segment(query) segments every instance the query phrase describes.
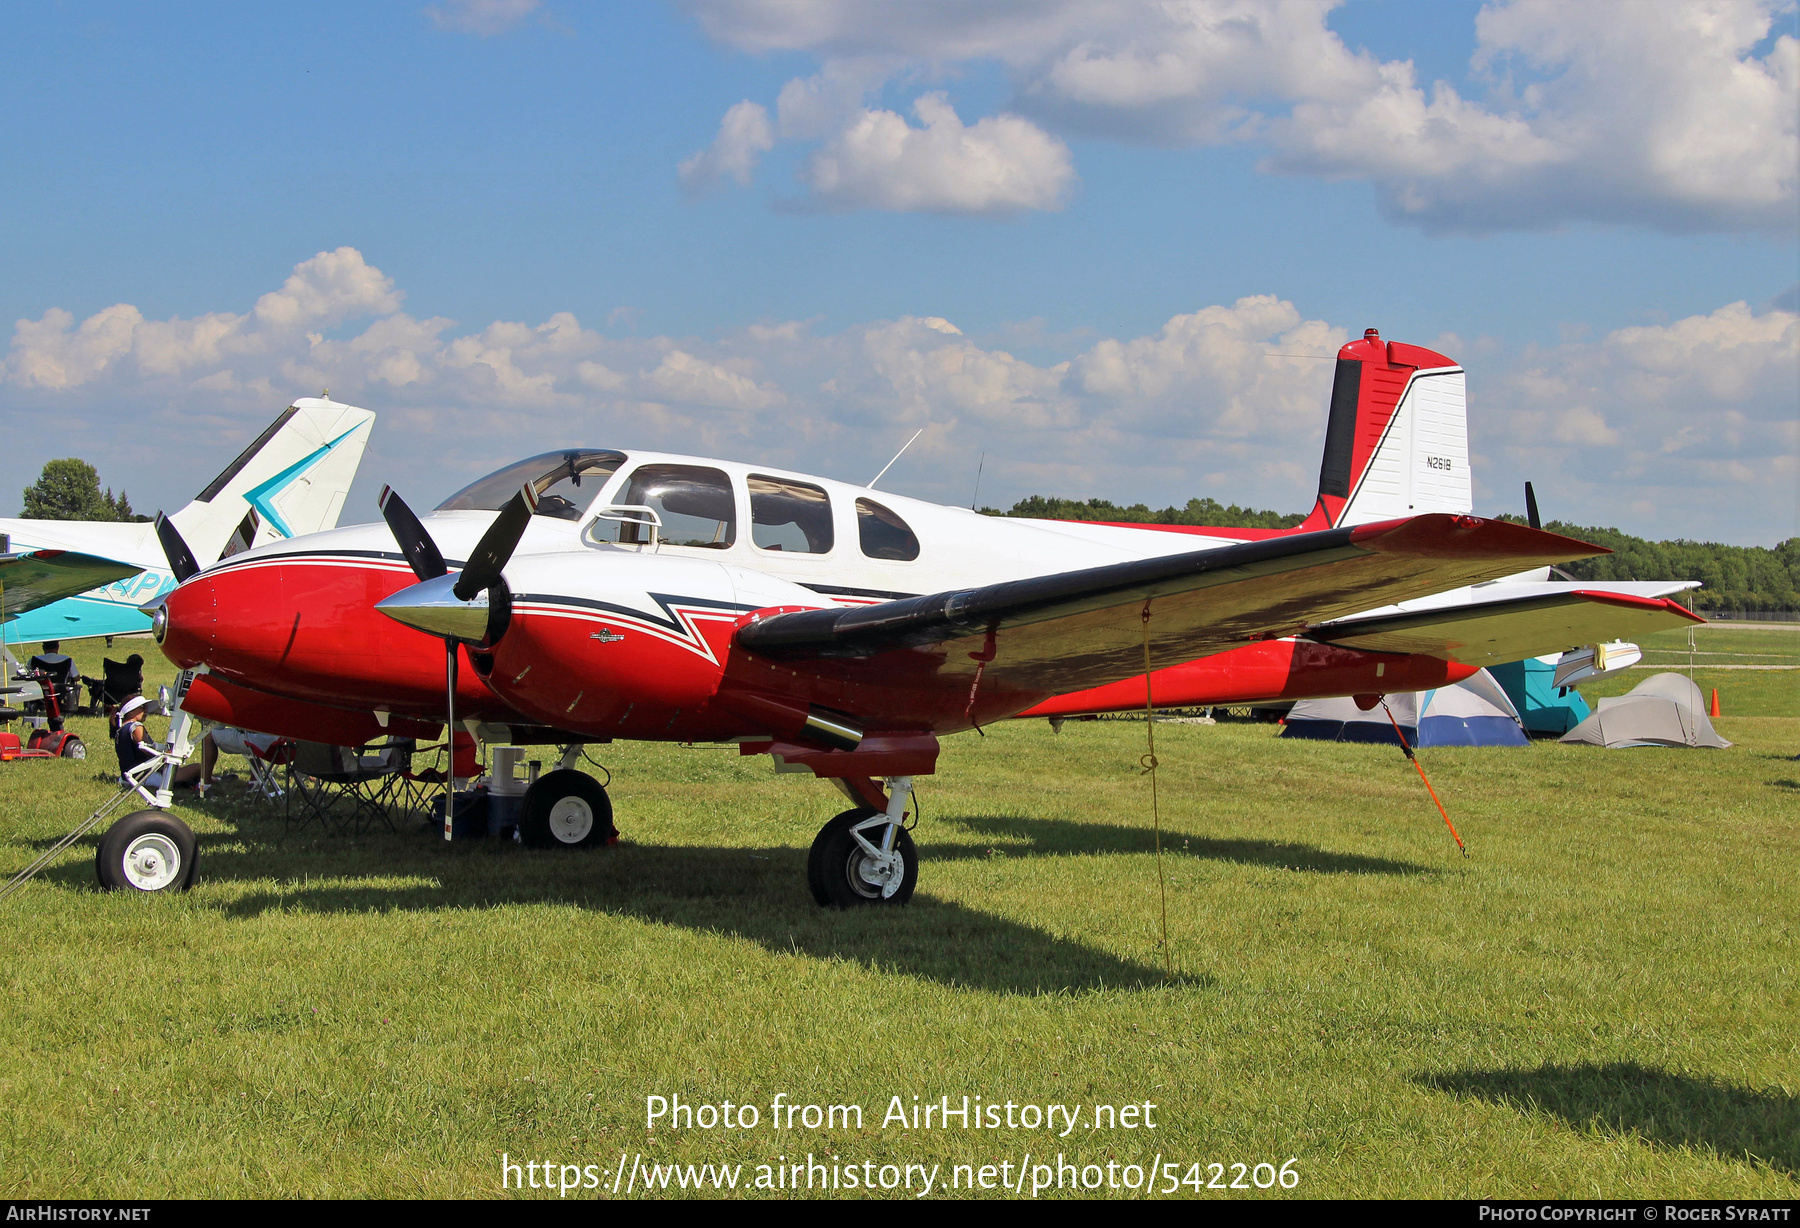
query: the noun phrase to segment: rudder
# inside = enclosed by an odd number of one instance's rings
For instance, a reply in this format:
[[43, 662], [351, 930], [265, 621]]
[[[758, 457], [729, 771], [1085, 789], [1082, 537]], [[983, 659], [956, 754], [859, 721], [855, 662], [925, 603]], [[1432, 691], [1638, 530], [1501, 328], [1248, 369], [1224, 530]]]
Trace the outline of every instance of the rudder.
[[1345, 344], [1338, 353], [1317, 500], [1302, 529], [1318, 529], [1367, 523], [1430, 512], [1467, 513], [1473, 509], [1466, 418], [1466, 390], [1463, 370], [1452, 359], [1422, 347], [1382, 341], [1377, 330], [1369, 329], [1362, 340]]

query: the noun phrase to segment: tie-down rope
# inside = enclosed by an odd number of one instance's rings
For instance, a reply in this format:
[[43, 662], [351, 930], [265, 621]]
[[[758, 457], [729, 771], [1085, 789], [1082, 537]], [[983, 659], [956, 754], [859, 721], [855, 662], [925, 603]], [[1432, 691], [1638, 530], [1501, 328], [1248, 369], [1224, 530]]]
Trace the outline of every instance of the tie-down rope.
[[1140, 759], [1144, 774], [1150, 775], [1152, 795], [1153, 825], [1160, 904], [1161, 943], [1167, 977], [1173, 979], [1172, 954], [1168, 937], [1166, 887], [1160, 840], [1160, 817], [1157, 784], [1158, 761], [1154, 748], [1154, 713], [1151, 684], [1151, 662], [1148, 629], [1150, 620], [1150, 603], [1147, 599], [1141, 612], [1146, 696], [1146, 731], [1148, 752]]
[[1385, 699], [1380, 703], [1392, 725], [1406, 758], [1412, 763], [1443, 818], [1463, 856], [1468, 857], [1467, 850], [1449, 817], [1445, 808], [1429, 781], [1413, 750], [1407, 742]]

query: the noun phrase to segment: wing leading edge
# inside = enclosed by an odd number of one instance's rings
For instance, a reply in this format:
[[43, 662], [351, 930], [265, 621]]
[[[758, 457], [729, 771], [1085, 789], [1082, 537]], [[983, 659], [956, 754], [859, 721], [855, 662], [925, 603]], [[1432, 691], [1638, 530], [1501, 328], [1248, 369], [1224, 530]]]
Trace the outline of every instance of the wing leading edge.
[[995, 685], [1018, 694], [1051, 694], [1097, 686], [1143, 672], [1146, 637], [1153, 670], [1248, 642], [1303, 633], [1319, 624], [1414, 597], [1518, 572], [1526, 568], [1608, 553], [1601, 547], [1508, 523], [1454, 515], [1428, 515], [1123, 563], [856, 608], [802, 611], [763, 618], [738, 629], [736, 643], [752, 654], [783, 660], [835, 661], [838, 676], [851, 661], [906, 650], [925, 650], [937, 660], [932, 674], [965, 677], [980, 671]]

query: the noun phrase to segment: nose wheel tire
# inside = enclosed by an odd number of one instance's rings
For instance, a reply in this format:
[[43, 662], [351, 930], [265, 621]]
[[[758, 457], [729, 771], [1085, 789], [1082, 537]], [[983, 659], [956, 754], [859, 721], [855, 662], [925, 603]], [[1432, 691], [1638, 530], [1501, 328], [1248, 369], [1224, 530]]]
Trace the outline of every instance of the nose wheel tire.
[[541, 776], [527, 791], [522, 801], [519, 822], [520, 841], [527, 846], [535, 848], [580, 848], [615, 843], [618, 833], [613, 824], [612, 805], [604, 787], [591, 777], [575, 769], [559, 769]]
[[106, 890], [133, 890], [147, 893], [188, 890], [195, 880], [197, 867], [197, 841], [191, 829], [181, 820], [162, 811], [144, 809], [118, 820], [100, 839], [96, 861], [97, 878]]
[[879, 814], [872, 809], [860, 808], [842, 812], [825, 825], [814, 841], [808, 859], [808, 882], [816, 902], [827, 907], [850, 907], [871, 904], [904, 904], [910, 899], [917, 882], [918, 858], [912, 838], [904, 828], [897, 830], [891, 851], [880, 851], [886, 828], [880, 823], [857, 832], [856, 827]]

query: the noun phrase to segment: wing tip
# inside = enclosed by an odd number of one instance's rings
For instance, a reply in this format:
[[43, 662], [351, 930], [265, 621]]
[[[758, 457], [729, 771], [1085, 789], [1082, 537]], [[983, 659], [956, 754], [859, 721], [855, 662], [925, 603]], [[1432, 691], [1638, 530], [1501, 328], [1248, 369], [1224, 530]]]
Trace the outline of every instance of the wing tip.
[[1517, 558], [1526, 563], [1555, 563], [1597, 557], [1612, 553], [1610, 548], [1507, 521], [1464, 514], [1429, 513], [1360, 525], [1349, 530], [1351, 544], [1380, 552], [1413, 553], [1434, 557]]

